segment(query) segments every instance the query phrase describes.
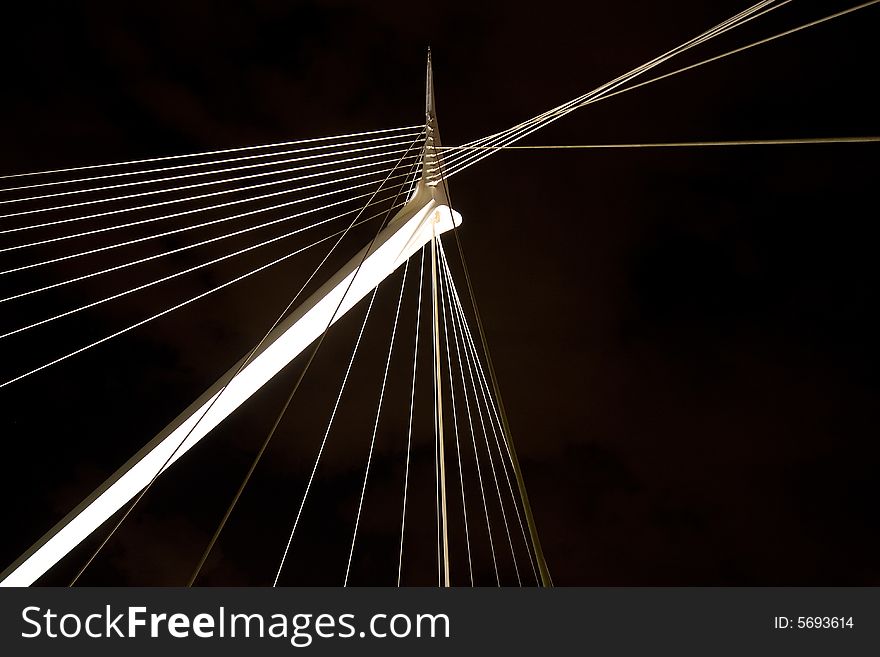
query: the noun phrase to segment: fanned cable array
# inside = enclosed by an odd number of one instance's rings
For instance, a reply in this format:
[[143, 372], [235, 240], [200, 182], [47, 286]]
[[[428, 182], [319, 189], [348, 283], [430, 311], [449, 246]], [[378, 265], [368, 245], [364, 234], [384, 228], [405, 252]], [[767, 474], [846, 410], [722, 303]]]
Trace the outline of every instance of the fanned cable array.
[[[444, 147], [441, 165], [432, 168], [431, 174], [438, 179], [455, 175], [500, 150], [514, 148], [513, 144], [554, 122], [583, 107], [621, 95], [780, 39], [876, 5], [880, 0], [872, 0], [822, 17], [697, 62], [648, 79], [639, 79], [646, 73], [685, 53], [718, 37], [790, 4], [794, 0], [763, 0], [684, 43], [608, 82], [580, 96], [500, 132], [483, 137], [459, 146]], [[880, 137], [866, 137], [814, 138], [649, 144], [591, 144], [572, 146], [536, 146], [532, 148], [634, 148], [807, 144], [879, 142]]]
[[[387, 585], [407, 585], [406, 564], [414, 546], [425, 551], [424, 536], [412, 535], [414, 521], [424, 526], [430, 517], [435, 525], [436, 573], [434, 583], [442, 586], [443, 576], [439, 465], [441, 440], [446, 440], [446, 461], [455, 495], [454, 504], [450, 504], [450, 530], [448, 539], [457, 558], [450, 563], [453, 584], [475, 586], [540, 585], [540, 578], [515, 481], [510, 441], [501, 418], [499, 402], [487, 371], [486, 361], [468, 315], [468, 299], [459, 293], [441, 238], [437, 238], [440, 352], [432, 354], [431, 284], [426, 257], [427, 246], [403, 267], [399, 284], [394, 288], [395, 308], [390, 325], [376, 330], [387, 331], [388, 344], [374, 402], [375, 413], [368, 425], [338, 427], [343, 405], [359, 392], [348, 388], [369, 322], [382, 321], [374, 316], [378, 287], [370, 295], [336, 393], [330, 406], [325, 428], [306, 479], [295, 499], [292, 521], [272, 577], [273, 586], [305, 566], [297, 554], [304, 510], [308, 504], [315, 505], [313, 488], [332, 435], [342, 433], [335, 440], [358, 440], [367, 445], [345, 563], [339, 566], [343, 586], [359, 583], [355, 556], [370, 549], [362, 545], [361, 526], [371, 504], [376, 506], [376, 486], [397, 487], [399, 528], [394, 560], [388, 572], [370, 574]], [[376, 443], [384, 434], [405, 436], [404, 468], [398, 468], [401, 481], [377, 483], [370, 478], [382, 446]], [[417, 396], [427, 397], [436, 379], [426, 361], [438, 356], [444, 403], [442, 412], [435, 404], [434, 415], [441, 412], [445, 435], [438, 435], [435, 424], [420, 423], [415, 417]], [[433, 495], [413, 499], [411, 491], [429, 471], [433, 476]], [[426, 459], [429, 451], [433, 454], [434, 469], [417, 468], [416, 455]], [[411, 350], [403, 351], [400, 339], [404, 331], [414, 331]], [[382, 411], [389, 405], [408, 410], [404, 415], [389, 416]], [[400, 380], [395, 388], [400, 398], [389, 399], [392, 377]], [[392, 369], [393, 358], [402, 365]], [[387, 425], [400, 424], [393, 432]]]
[[[343, 231], [345, 219], [360, 211], [360, 223], [384, 214], [395, 195], [397, 207], [406, 199], [394, 193], [405, 181], [407, 168], [420, 157], [421, 126], [401, 128], [172, 157], [165, 157], [4, 177], [16, 183], [0, 191], [0, 307], [6, 307], [0, 340], [7, 341], [32, 330], [46, 329], [71, 316], [202, 271], [217, 271], [218, 266], [246, 262], [250, 268], [207, 290], [181, 300], [115, 332], [3, 379], [1, 388], [192, 303], [331, 240]], [[98, 291], [97, 298], [48, 313], [30, 310], [16, 312], [14, 306], [58, 290], [77, 299], [77, 285]]]

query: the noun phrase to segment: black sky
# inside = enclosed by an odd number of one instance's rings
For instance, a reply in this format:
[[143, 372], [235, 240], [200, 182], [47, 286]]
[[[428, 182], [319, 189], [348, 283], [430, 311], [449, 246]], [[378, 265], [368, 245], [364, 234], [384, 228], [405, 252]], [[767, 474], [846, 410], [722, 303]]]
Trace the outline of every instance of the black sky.
[[[453, 202], [464, 217], [463, 241], [550, 569], [557, 585], [878, 585], [878, 379], [877, 144], [703, 149], [499, 153], [450, 180]], [[417, 124], [422, 120], [425, 48], [434, 52], [439, 118], [445, 143], [458, 144], [510, 126], [611, 79], [745, 8], [745, 1], [614, 1], [526, 3], [154, 2], [27, 3], [1, 21], [0, 173], [14, 173]], [[4, 449], [1, 562], [7, 565], [194, 399], [257, 340], [315, 263], [303, 258], [0, 391], [0, 434]], [[876, 82], [878, 9], [872, 9], [577, 112], [530, 138], [531, 143], [600, 143], [877, 135], [880, 106]], [[183, 584], [296, 376], [292, 367], [160, 482], [83, 579], [84, 584]], [[205, 572], [203, 584], [268, 585], [321, 432], [333, 395], [363, 311], [346, 318], [329, 341]], [[284, 584], [341, 583], [373, 407], [399, 279], [396, 275], [380, 295], [353, 401], [319, 480], [301, 545]], [[96, 338], [224, 280], [236, 269], [220, 269], [1, 344], [3, 379]], [[354, 570], [356, 584], [393, 584], [404, 435], [406, 366], [401, 360], [389, 427], [379, 435], [376, 477]], [[795, 0], [791, 6], [681, 58], [685, 64], [855, 4]], [[431, 518], [414, 519], [408, 583], [432, 583]], [[97, 282], [44, 302], [60, 310], [107, 294]], [[416, 500], [430, 498], [431, 456], [427, 447], [418, 452]], [[41, 581], [62, 585], [87, 556], [83, 548]], [[0, 307], [4, 328], [47, 306]], [[70, 273], [62, 267], [42, 273], [44, 285]]]

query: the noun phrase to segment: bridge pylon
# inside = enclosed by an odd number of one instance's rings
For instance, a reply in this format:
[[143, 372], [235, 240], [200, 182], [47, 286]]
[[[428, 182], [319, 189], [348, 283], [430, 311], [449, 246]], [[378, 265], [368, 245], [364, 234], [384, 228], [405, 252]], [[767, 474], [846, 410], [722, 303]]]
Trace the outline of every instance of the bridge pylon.
[[424, 246], [441, 234], [461, 224], [461, 215], [449, 207], [444, 188], [428, 175], [431, 164], [437, 163], [439, 140], [433, 98], [433, 84], [429, 57], [428, 67], [425, 141], [421, 176], [409, 198], [376, 237], [272, 329], [255, 349], [232, 367], [163, 430], [107, 479], [103, 484], [71, 511], [0, 575], [0, 586], [29, 586], [135, 497], [301, 353], [318, 340], [325, 331]]

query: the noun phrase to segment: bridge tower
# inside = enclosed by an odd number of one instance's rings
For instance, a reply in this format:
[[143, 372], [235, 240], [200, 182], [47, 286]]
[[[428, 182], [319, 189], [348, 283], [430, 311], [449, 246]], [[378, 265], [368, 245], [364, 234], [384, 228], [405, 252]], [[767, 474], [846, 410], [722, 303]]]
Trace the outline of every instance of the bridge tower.
[[[0, 586], [29, 586], [140, 493], [294, 359], [317, 341], [331, 326], [425, 245], [431, 245], [434, 358], [434, 391], [437, 407], [436, 428], [439, 450], [441, 514], [443, 545], [444, 585], [450, 585], [441, 377], [440, 366], [437, 270], [437, 237], [461, 225], [462, 216], [451, 208], [442, 163], [434, 93], [430, 50], [427, 59], [425, 122], [421, 176], [407, 200], [374, 239], [275, 326], [255, 348], [232, 367], [165, 428], [41, 538], [0, 575]], [[516, 457], [511, 456], [544, 586], [550, 584]], [[504, 436], [511, 454], [515, 454], [508, 435]]]

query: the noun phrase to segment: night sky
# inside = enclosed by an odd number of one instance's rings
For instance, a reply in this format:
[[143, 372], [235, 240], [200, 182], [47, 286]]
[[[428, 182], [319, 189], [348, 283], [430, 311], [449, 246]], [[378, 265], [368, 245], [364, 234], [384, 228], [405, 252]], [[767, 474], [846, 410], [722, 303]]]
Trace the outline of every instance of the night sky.
[[[878, 402], [880, 398], [877, 175], [878, 143], [765, 147], [501, 152], [449, 180], [453, 203], [465, 218], [460, 233], [550, 570], [556, 585], [880, 585]], [[186, 1], [25, 3], [0, 26], [3, 101], [0, 107], [0, 173], [16, 173], [419, 124], [423, 120], [425, 51], [432, 47], [439, 118], [444, 144], [456, 145], [508, 127], [600, 85], [746, 8], [745, 0], [405, 3], [251, 1], [228, 4]], [[10, 563], [207, 388], [259, 339], [317, 262], [319, 254], [299, 258], [0, 391], [2, 455], [0, 568]], [[576, 112], [528, 139], [531, 144], [579, 144], [880, 135], [877, 83], [879, 8], [865, 11]], [[295, 380], [301, 358], [160, 480], [80, 581], [87, 585], [184, 585]], [[198, 582], [205, 585], [270, 585], [365, 306], [361, 304], [332, 331]], [[282, 583], [341, 585], [400, 278], [399, 272], [380, 288], [361, 356]], [[353, 566], [352, 584], [395, 584], [415, 297], [411, 286], [401, 311], [404, 320]], [[0, 342], [3, 380], [270, 260], [256, 255]], [[413, 461], [412, 538], [405, 554], [404, 583], [430, 585], [435, 579], [430, 400], [423, 396]], [[4, 330], [205, 259], [202, 251], [111, 281], [98, 281], [0, 310]], [[854, 0], [794, 1], [787, 7], [681, 57], [667, 71], [856, 4]], [[39, 582], [65, 585], [94, 548], [101, 531]], [[59, 264], [24, 280], [0, 279], [0, 293], [67, 278], [75, 269]], [[453, 583], [466, 584], [460, 527], [453, 522]], [[475, 548], [477, 584], [495, 584], [484, 545]], [[506, 584], [513, 578], [508, 556], [501, 565]]]

